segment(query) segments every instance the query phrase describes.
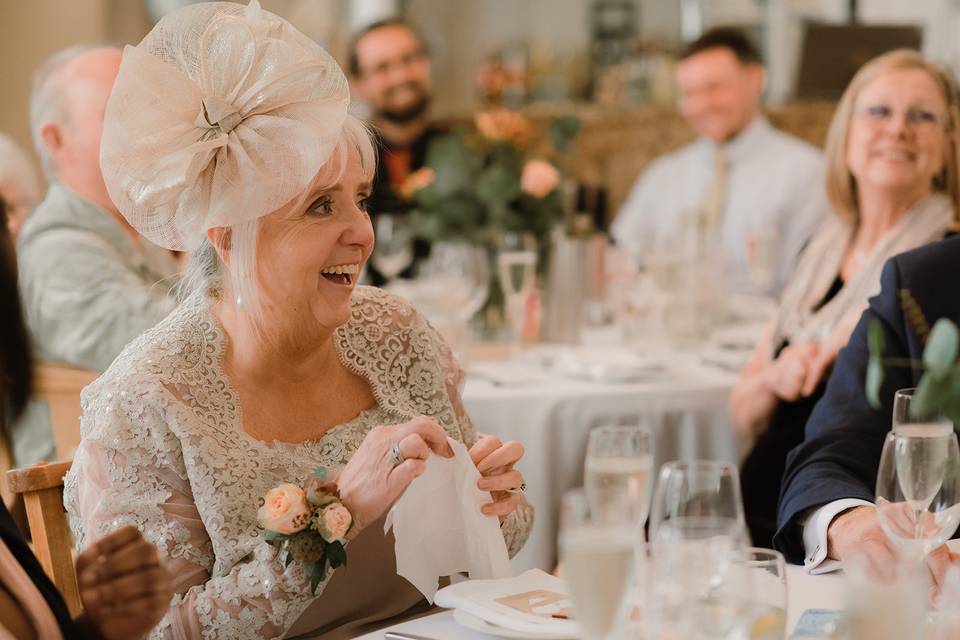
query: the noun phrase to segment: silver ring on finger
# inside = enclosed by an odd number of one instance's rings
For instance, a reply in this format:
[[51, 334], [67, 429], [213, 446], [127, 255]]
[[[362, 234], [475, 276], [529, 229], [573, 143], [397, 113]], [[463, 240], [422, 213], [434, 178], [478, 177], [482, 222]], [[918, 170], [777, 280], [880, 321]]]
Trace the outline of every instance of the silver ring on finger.
[[507, 489], [507, 492], [512, 493], [524, 493], [527, 488], [526, 482], [522, 482], [518, 487]]
[[405, 458], [397, 442], [393, 442], [390, 447], [389, 452], [394, 467], [398, 466], [404, 462]]

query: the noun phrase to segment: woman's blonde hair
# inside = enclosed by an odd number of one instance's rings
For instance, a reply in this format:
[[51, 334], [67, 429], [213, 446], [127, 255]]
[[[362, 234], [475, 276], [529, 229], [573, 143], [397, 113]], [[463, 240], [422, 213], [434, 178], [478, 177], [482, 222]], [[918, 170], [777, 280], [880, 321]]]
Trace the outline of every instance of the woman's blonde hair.
[[835, 212], [843, 219], [855, 225], [859, 224], [860, 216], [855, 179], [847, 166], [846, 155], [850, 123], [854, 114], [855, 103], [862, 89], [878, 77], [889, 72], [915, 69], [924, 71], [933, 79], [940, 91], [947, 108], [943, 131], [946, 138], [946, 154], [943, 171], [934, 179], [933, 189], [948, 196], [953, 207], [955, 219], [960, 219], [960, 188], [958, 174], [960, 170], [960, 143], [958, 139], [958, 119], [960, 115], [960, 91], [951, 72], [937, 64], [928, 61], [919, 53], [912, 50], [900, 49], [876, 57], [860, 68], [851, 81], [841, 98], [830, 124], [826, 144], [826, 189], [829, 200]]

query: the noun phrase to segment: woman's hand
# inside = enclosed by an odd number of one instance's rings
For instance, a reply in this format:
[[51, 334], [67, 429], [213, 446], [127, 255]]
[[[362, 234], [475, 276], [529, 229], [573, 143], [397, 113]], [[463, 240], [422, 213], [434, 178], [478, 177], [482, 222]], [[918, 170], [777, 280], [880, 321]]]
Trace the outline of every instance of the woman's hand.
[[523, 493], [515, 491], [524, 485], [523, 475], [513, 467], [524, 455], [523, 445], [517, 441], [511, 441], [504, 444], [495, 436], [483, 436], [471, 448], [469, 452], [472, 460], [482, 476], [476, 484], [480, 490], [491, 492], [493, 502], [482, 507], [484, 515], [497, 515], [502, 521], [523, 503]]
[[767, 386], [776, 396], [785, 401], [791, 402], [797, 400], [803, 393], [819, 353], [819, 346], [816, 342], [787, 346], [773, 362], [769, 364], [763, 375]]
[[108, 640], [138, 638], [146, 635], [162, 618], [169, 606], [172, 595], [171, 576], [161, 563], [155, 546], [143, 538], [139, 530], [132, 526], [126, 526], [101, 538], [82, 552], [77, 558], [76, 565], [80, 598], [89, 622]]
[[[405, 424], [376, 427], [369, 432], [356, 452], [338, 476], [337, 483], [343, 503], [351, 513], [354, 524], [348, 537], [352, 538], [364, 528], [382, 516], [405, 491], [412, 481], [426, 471], [426, 459], [432, 453], [448, 458], [453, 456], [446, 434], [436, 422], [429, 418], [420, 416]], [[396, 444], [403, 459], [400, 464], [396, 464], [390, 448]]]

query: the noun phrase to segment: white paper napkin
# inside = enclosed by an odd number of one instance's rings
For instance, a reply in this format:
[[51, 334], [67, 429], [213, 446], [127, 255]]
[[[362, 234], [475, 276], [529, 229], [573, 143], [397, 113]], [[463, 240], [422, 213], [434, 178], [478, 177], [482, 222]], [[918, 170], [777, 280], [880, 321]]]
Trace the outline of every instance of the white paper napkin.
[[497, 516], [483, 516], [480, 507], [492, 501], [490, 494], [477, 488], [476, 484], [480, 476], [464, 444], [448, 438], [455, 457], [448, 459], [435, 455], [428, 456], [426, 472], [412, 483], [387, 516], [384, 529], [385, 534], [392, 526], [394, 535], [397, 572], [419, 590], [432, 604], [440, 577], [467, 571], [472, 579], [504, 578], [512, 575], [508, 554]]

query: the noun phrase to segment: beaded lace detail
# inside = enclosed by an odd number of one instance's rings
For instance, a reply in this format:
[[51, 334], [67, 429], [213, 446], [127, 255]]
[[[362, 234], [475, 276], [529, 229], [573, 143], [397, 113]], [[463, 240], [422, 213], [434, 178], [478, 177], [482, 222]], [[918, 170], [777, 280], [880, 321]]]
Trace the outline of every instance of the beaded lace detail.
[[[238, 401], [221, 364], [226, 337], [209, 311], [209, 300], [197, 294], [182, 304], [173, 314], [129, 345], [108, 370], [82, 393], [81, 444], [65, 482], [65, 502], [79, 547], [124, 524], [135, 524], [161, 551], [175, 577], [175, 597], [170, 610], [151, 638], [280, 638], [312, 601], [308, 578], [297, 562], [285, 568], [272, 547], [264, 542], [255, 514], [264, 493], [281, 482], [299, 482], [320, 464], [332, 469], [346, 464], [372, 427], [402, 422], [421, 414], [435, 418], [452, 437], [472, 446], [477, 436], [459, 398], [463, 375], [445, 342], [408, 303], [379, 289], [358, 286], [354, 294], [352, 319], [335, 332], [335, 345], [343, 363], [369, 381], [378, 405], [331, 429], [319, 439], [296, 444], [258, 441], [244, 432]], [[510, 555], [520, 550], [532, 526], [532, 510], [527, 507], [512, 514], [502, 526]]]

